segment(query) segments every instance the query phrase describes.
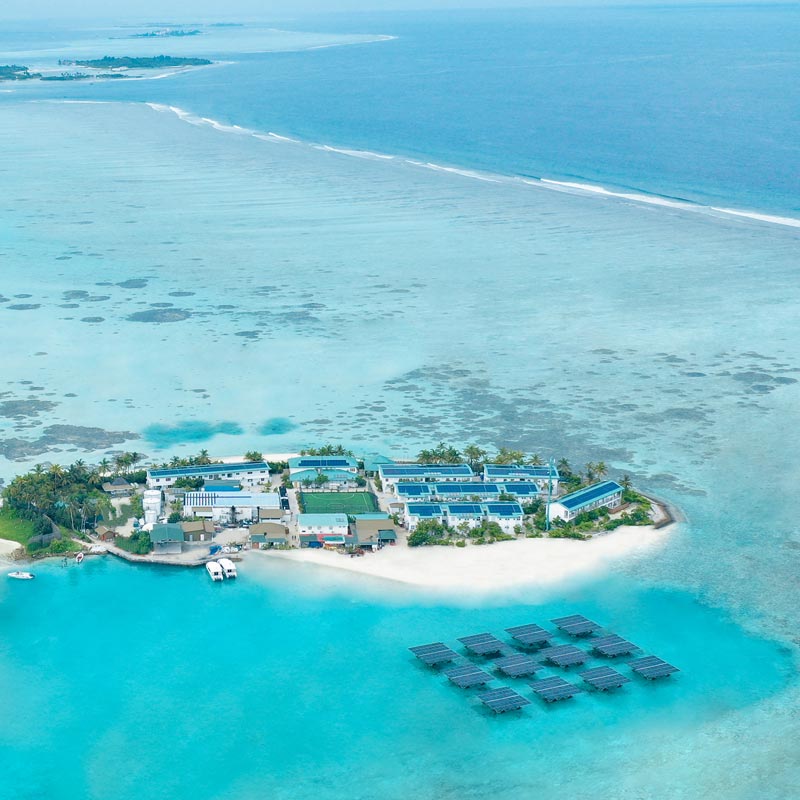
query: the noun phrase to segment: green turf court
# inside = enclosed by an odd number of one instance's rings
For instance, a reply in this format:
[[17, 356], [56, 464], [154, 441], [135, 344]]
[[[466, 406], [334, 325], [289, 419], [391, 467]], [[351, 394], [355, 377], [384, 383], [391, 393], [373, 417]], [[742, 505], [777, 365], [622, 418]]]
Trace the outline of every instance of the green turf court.
[[308, 492], [302, 491], [301, 495], [306, 513], [342, 513], [350, 515], [380, 511], [376, 496], [368, 491], [350, 492]]

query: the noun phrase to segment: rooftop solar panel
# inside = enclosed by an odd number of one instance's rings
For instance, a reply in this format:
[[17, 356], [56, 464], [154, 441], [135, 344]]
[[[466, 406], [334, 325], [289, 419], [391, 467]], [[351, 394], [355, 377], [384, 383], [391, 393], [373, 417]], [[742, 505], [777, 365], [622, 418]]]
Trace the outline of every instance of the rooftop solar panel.
[[576, 636], [586, 635], [600, 629], [601, 626], [581, 615], [577, 614], [551, 620], [558, 628], [571, 635]]
[[645, 656], [628, 662], [629, 666], [636, 672], [647, 679], [652, 679], [666, 677], [675, 672], [679, 671], [679, 669], [657, 657], [653, 656]]
[[496, 713], [502, 713], [513, 710], [516, 710], [530, 704], [530, 701], [509, 687], [502, 687], [478, 695], [479, 700]]
[[461, 502], [457, 503], [452, 503], [447, 506], [449, 515], [476, 514], [480, 516], [483, 512], [481, 505], [476, 503], [466, 503]]
[[613, 634], [594, 640], [592, 644], [594, 650], [605, 656], [613, 657], [621, 655], [627, 655], [634, 651], [639, 649], [636, 645], [615, 634]]
[[629, 678], [621, 674], [615, 670], [607, 666], [601, 666], [578, 673], [582, 679], [594, 687], [600, 690], [604, 691], [618, 688], [626, 683], [630, 682]]
[[506, 674], [512, 677], [517, 677], [535, 673], [541, 666], [527, 655], [521, 654], [515, 654], [498, 659], [494, 662], [496, 667]]
[[539, 645], [549, 640], [554, 634], [535, 624], [527, 624], [506, 629], [506, 632], [510, 634], [516, 641], [527, 646]]
[[486, 509], [490, 515], [499, 516], [517, 516], [522, 514], [522, 508], [517, 502], [502, 502], [500, 503], [486, 503]]
[[588, 660], [589, 656], [585, 651], [572, 645], [559, 645], [551, 647], [544, 648], [541, 652], [543, 659], [561, 667], [567, 667], [576, 664], [581, 664]]
[[614, 481], [606, 481], [585, 488], [573, 493], [557, 498], [556, 502], [571, 510], [608, 495], [623, 491], [622, 486]]
[[260, 471], [269, 470], [268, 463], [263, 462], [245, 462], [233, 464], [218, 464], [198, 465], [174, 468], [156, 469], [151, 469], [147, 471], [151, 478], [200, 475], [199, 476], [210, 474]]
[[444, 673], [450, 681], [462, 688], [489, 683], [493, 680], [492, 676], [472, 663], [444, 669]]
[[460, 638], [458, 639], [468, 650], [479, 655], [489, 655], [502, 652], [504, 647], [503, 643], [489, 632]]
[[581, 688], [569, 682], [558, 676], [553, 676], [539, 680], [534, 681], [529, 684], [535, 693], [548, 702], [554, 702], [560, 700], [567, 699], [583, 691]]

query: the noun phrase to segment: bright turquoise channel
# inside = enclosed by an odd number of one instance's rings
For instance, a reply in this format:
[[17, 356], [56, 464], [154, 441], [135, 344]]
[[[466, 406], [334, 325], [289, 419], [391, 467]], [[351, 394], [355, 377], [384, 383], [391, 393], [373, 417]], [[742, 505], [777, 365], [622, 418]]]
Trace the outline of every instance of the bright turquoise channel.
[[[747, 635], [721, 614], [682, 592], [631, 587], [615, 580], [562, 590], [545, 601], [532, 596], [512, 603], [442, 604], [375, 581], [364, 593], [324, 573], [299, 572], [292, 564], [245, 561], [237, 583], [211, 584], [203, 570], [130, 566], [107, 557], [62, 569], [57, 562], [39, 566], [34, 583], [2, 583], [0, 699], [4, 720], [0, 733], [0, 798], [96, 798], [293, 798], [480, 798], [504, 794], [550, 797], [557, 786], [574, 797], [621, 796], [620, 785], [636, 785], [639, 797], [655, 797], [663, 775], [650, 770], [655, 758], [674, 771], [673, 777], [703, 787], [695, 765], [681, 767], [682, 737], [700, 724], [710, 731], [733, 711], [754, 706], [785, 686], [791, 662], [783, 646]], [[465, 635], [531, 621], [542, 622], [574, 610], [583, 612], [681, 667], [681, 673], [662, 683], [633, 682], [615, 695], [586, 694], [551, 708], [536, 700], [524, 712], [496, 717], [481, 709], [472, 692], [456, 689], [441, 675], [418, 664], [406, 648], [410, 645]], [[531, 695], [523, 681], [504, 682]]]

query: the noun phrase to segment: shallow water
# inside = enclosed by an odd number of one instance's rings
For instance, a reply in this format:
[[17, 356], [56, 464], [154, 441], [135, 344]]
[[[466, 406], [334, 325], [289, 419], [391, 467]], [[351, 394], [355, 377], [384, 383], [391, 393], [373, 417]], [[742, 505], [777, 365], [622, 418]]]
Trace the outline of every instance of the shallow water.
[[[14, 797], [162, 796], [483, 797], [503, 792], [622, 797], [791, 797], [797, 782], [796, 608], [800, 535], [792, 500], [799, 469], [791, 432], [798, 427], [797, 229], [717, 214], [563, 191], [515, 180], [531, 151], [520, 138], [466, 142], [424, 111], [448, 82], [415, 80], [429, 24], [379, 27], [367, 17], [350, 29], [404, 34], [402, 40], [268, 58], [236, 55], [237, 92], [227, 93], [223, 67], [125, 86], [20, 86], [0, 96], [1, 318], [0, 474], [6, 477], [40, 460], [90, 459], [122, 447], [150, 453], [284, 451], [329, 440], [406, 457], [440, 439], [517, 447], [582, 463], [601, 459], [679, 505], [688, 517], [659, 554], [627, 562], [609, 579], [498, 605], [448, 607], [375, 584], [366, 596], [315, 571], [249, 564], [237, 586], [210, 586], [204, 573], [144, 569], [97, 561], [64, 571], [48, 565], [34, 584], [2, 585], [0, 700], [14, 722], [0, 733], [3, 791]], [[681, 674], [663, 686], [630, 686], [617, 698], [582, 697], [560, 708], [532, 708], [516, 719], [490, 719], [408, 658], [409, 644], [558, 616], [575, 608], [681, 666]], [[729, 154], [708, 145], [727, 128], [717, 120], [685, 148], [715, 176], [685, 193], [680, 178], [656, 166], [669, 150], [664, 117], [653, 123], [651, 172], [645, 177], [589, 150], [598, 173], [581, 172], [562, 158], [556, 173], [786, 215], [796, 206], [791, 104], [760, 109], [769, 126], [788, 131], [776, 201], [761, 203], [778, 151], [743, 124]], [[364, 124], [363, 103], [393, 59], [406, 58], [404, 104], [418, 97], [424, 159], [401, 128]], [[341, 126], [314, 100], [322, 84], [343, 98]], [[797, 62], [758, 46], [747, 57], [792, 72]], [[247, 104], [240, 98], [272, 68], [279, 87]], [[485, 120], [525, 128], [477, 93]], [[760, 147], [749, 184], [731, 154]], [[376, 81], [354, 92], [351, 71], [372, 60]], [[505, 18], [486, 28], [485, 57], [493, 52]], [[750, 87], [751, 97], [775, 90], [767, 69]], [[376, 107], [376, 121], [396, 111], [396, 92]], [[323, 582], [316, 595], [299, 590], [310, 575]], [[430, 168], [429, 161], [467, 167], [459, 173]], [[348, 155], [313, 143], [370, 151]], [[107, 103], [42, 102], [109, 99]]]

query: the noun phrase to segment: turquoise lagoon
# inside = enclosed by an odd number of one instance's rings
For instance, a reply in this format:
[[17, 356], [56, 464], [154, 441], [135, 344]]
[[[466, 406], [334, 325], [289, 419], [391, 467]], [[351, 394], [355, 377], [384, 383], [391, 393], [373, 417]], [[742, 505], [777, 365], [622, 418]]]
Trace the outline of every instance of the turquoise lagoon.
[[[493, 86], [474, 85], [473, 115], [451, 109], [447, 123], [485, 132], [479, 142], [460, 138], [430, 109], [455, 90], [423, 58], [428, 20], [353, 19], [351, 29], [403, 34], [395, 41], [257, 57], [220, 43], [234, 65], [123, 85], [16, 86], [0, 97], [0, 294], [3, 393], [0, 403], [0, 474], [6, 477], [40, 460], [98, 459], [120, 447], [150, 453], [284, 451], [327, 439], [407, 457], [438, 439], [518, 447], [582, 462], [601, 459], [680, 506], [687, 517], [660, 552], [620, 564], [611, 576], [549, 592], [454, 604], [383, 584], [356, 587], [317, 571], [248, 561], [236, 586], [211, 586], [203, 572], [132, 568], [106, 560], [67, 569], [46, 565], [33, 584], [0, 585], [0, 776], [0, 797], [425, 797], [551, 796], [783, 798], [796, 796], [798, 527], [793, 498], [799, 471], [793, 433], [798, 427], [797, 257], [800, 228], [713, 212], [712, 204], [796, 217], [796, 105], [774, 103], [774, 77], [796, 69], [792, 11], [770, 10], [773, 39], [742, 10], [730, 25], [752, 32], [752, 48], [734, 70], [763, 123], [727, 138], [728, 122], [684, 129], [696, 96], [677, 91], [668, 108], [684, 110], [673, 141], [670, 115], [650, 109], [652, 127], [627, 125], [622, 111], [566, 150], [553, 136], [491, 137], [492, 120], [515, 129]], [[632, 685], [615, 698], [580, 697], [572, 704], [495, 720], [408, 657], [407, 645], [548, 618], [573, 610], [587, 613], [683, 669], [665, 685]], [[678, 87], [696, 84], [719, 94], [722, 121], [736, 119], [729, 72], [709, 70], [723, 85], [704, 84], [688, 34], [679, 57], [633, 61], [680, 65]], [[540, 184], [541, 174], [655, 192], [639, 202]], [[489, 65], [513, 19], [472, 27], [468, 57]], [[621, 97], [650, 97], [652, 73], [638, 84], [606, 82]], [[705, 8], [672, 22], [688, 32], [700, 16], [713, 28], [713, 12]], [[406, 129], [391, 124], [398, 107], [419, 110]], [[11, 53], [42, 51], [30, 36], [4, 48]], [[359, 86], [368, 88], [378, 120], [368, 125]], [[724, 67], [731, 31], [708, 52]], [[381, 100], [380, 77], [406, 82]], [[592, 64], [611, 65], [598, 38]], [[226, 68], [243, 80], [228, 92]], [[599, 93], [584, 84], [583, 109]], [[63, 41], [43, 61], [70, 53]], [[697, 202], [671, 206], [667, 194]], [[565, 126], [577, 136], [580, 113]], [[626, 165], [623, 144], [639, 156]], [[567, 39], [576, 21], [560, 21]]]

